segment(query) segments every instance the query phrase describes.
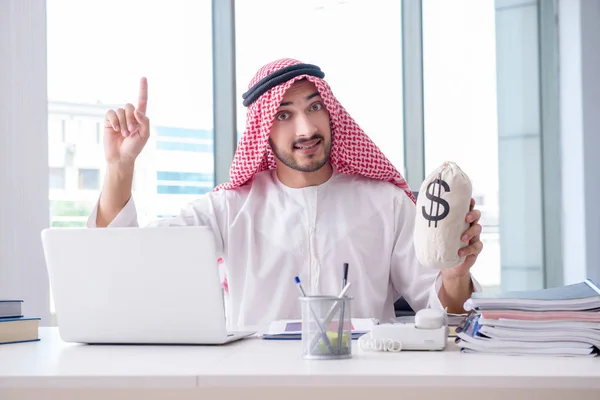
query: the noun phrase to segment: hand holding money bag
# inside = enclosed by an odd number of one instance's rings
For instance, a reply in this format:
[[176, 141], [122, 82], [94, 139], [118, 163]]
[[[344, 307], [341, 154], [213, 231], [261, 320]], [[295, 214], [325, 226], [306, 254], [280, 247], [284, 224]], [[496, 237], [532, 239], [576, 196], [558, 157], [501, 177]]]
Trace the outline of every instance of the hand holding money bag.
[[469, 211], [472, 194], [472, 185], [469, 178], [456, 163], [447, 161], [433, 171], [422, 184], [417, 198], [414, 234], [414, 244], [417, 258], [422, 265], [437, 269], [444, 269], [457, 267], [465, 261], [465, 256], [458, 256], [459, 249], [469, 244], [461, 241], [461, 236], [469, 227], [469, 223], [465, 221], [465, 217]]

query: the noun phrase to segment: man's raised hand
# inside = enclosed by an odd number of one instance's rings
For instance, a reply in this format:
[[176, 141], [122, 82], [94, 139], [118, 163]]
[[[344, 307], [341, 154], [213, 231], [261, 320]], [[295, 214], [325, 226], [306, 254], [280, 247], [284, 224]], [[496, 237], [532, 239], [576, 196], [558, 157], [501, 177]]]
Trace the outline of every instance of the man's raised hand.
[[105, 154], [108, 165], [130, 165], [134, 164], [135, 160], [142, 150], [149, 138], [149, 120], [146, 115], [146, 111], [148, 99], [148, 84], [146, 78], [142, 78], [140, 82], [140, 88], [137, 109], [129, 102], [122, 108], [108, 110], [105, 117], [104, 140]]

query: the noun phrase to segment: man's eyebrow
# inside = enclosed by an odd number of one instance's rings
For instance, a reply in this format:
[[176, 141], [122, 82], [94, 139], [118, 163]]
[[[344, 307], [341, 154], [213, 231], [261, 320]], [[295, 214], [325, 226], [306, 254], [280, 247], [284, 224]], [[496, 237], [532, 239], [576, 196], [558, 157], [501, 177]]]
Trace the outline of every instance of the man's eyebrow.
[[[315, 97], [318, 96], [320, 96], [320, 93], [317, 91], [311, 94], [306, 97], [306, 100], [310, 100]], [[280, 107], [287, 106], [291, 105], [293, 103], [290, 101], [286, 102], [282, 102], [280, 105]]]
[[320, 96], [320, 93], [317, 91], [313, 93], [306, 97], [307, 100], [309, 100], [317, 96]]

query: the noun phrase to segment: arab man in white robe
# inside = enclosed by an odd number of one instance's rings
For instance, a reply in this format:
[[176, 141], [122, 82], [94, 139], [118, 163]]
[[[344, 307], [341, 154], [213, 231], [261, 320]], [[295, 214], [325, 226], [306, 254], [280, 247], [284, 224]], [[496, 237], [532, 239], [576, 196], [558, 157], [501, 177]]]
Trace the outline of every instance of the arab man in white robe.
[[[348, 263], [353, 318], [374, 318], [384, 321], [394, 317], [394, 302], [402, 296], [415, 311], [427, 307], [446, 308], [448, 312], [460, 313], [471, 292], [481, 290], [469, 271], [483, 247], [480, 237], [479, 211], [471, 207], [464, 220], [470, 224], [460, 239], [466, 244], [459, 250], [465, 261], [456, 267], [442, 270], [425, 267], [416, 259], [413, 241], [416, 208], [414, 195], [402, 176], [335, 98], [319, 67], [290, 59], [281, 59], [266, 65], [257, 72], [243, 97], [243, 103], [247, 108], [247, 123], [230, 168], [230, 181], [184, 206], [177, 217], [152, 223], [161, 227], [201, 225], [210, 227], [215, 237], [217, 252], [224, 267], [228, 328], [235, 329], [267, 325], [276, 320], [301, 318], [299, 296], [294, 279], [298, 275], [309, 294], [335, 295], [339, 293], [344, 263]], [[149, 138], [150, 130], [146, 109], [148, 98], [147, 80], [142, 78], [137, 109], [131, 104], [106, 113], [104, 139], [107, 164], [107, 172], [100, 198], [88, 221], [88, 227], [138, 227], [136, 209], [131, 192], [135, 161]]]

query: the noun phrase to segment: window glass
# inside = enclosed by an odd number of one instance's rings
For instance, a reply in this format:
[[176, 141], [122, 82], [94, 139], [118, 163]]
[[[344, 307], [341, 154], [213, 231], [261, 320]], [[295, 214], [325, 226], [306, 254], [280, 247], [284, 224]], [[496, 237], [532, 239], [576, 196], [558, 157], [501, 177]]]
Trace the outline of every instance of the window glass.
[[396, 0], [380, 0], [375, 2], [366, 0], [311, 0], [303, 1], [258, 0], [254, 1], [236, 1], [236, 39], [238, 134], [244, 132], [246, 108], [241, 104], [242, 97], [255, 73], [265, 64], [283, 58], [291, 58], [318, 65], [323, 71], [334, 94], [350, 114], [400, 171], [404, 172], [403, 139], [402, 65], [401, 2]]

